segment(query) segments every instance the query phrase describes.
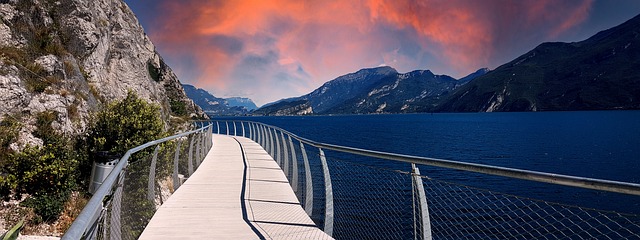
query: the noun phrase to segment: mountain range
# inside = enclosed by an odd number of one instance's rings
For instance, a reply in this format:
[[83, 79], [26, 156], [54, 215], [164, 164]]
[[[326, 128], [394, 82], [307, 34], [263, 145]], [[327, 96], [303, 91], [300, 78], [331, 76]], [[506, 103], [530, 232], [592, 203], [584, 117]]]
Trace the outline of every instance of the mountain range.
[[407, 73], [399, 73], [391, 67], [383, 67], [364, 69], [333, 79], [310, 93], [299, 97], [285, 99], [266, 105], [254, 111], [254, 115], [352, 114], [428, 112], [482, 112], [505, 111], [552, 111], [577, 110], [640, 109], [640, 14], [622, 24], [613, 28], [600, 32], [584, 41], [569, 43], [558, 42], [543, 43], [521, 56], [491, 71], [485, 68], [457, 80], [446, 75], [436, 75], [428, 70], [418, 70]]
[[470, 82], [451, 95], [434, 110], [439, 111], [455, 112], [500, 111], [546, 111], [577, 110], [640, 109], [640, 14], [619, 26], [600, 32], [584, 41], [569, 43], [558, 42], [541, 44], [527, 53]]
[[356, 72], [341, 76], [326, 83], [310, 93], [296, 98], [285, 99], [272, 104], [268, 104], [252, 113], [256, 115], [292, 115], [315, 114], [357, 114], [380, 113], [402, 113], [413, 112], [425, 105], [435, 104], [450, 93], [467, 82], [487, 73], [488, 69], [481, 69], [465, 77], [458, 80], [446, 75], [436, 75], [428, 70], [418, 70], [407, 73], [399, 73], [391, 67], [386, 66], [374, 68], [362, 69]]
[[243, 115], [247, 114], [251, 111], [257, 109], [257, 107], [251, 99], [239, 97], [226, 98], [219, 98], [214, 96], [210, 93], [203, 89], [197, 88], [195, 86], [187, 84], [182, 84], [182, 85], [187, 96], [193, 100], [195, 104], [202, 108], [204, 112], [210, 115]]

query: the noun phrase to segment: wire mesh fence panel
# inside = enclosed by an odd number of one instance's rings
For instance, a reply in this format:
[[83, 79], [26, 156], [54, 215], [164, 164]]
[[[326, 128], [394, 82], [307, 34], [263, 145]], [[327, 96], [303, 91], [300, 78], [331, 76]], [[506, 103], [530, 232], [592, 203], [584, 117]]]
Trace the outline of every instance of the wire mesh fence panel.
[[[380, 168], [361, 164], [335, 157], [331, 157], [332, 152], [328, 152], [326, 157], [330, 167], [334, 198], [335, 220], [334, 237], [338, 239], [413, 239], [415, 234], [414, 227], [414, 205], [412, 197], [411, 175], [406, 171], [405, 172], [389, 169]], [[409, 164], [405, 170], [410, 170]]]
[[293, 151], [290, 150], [292, 154], [295, 154], [296, 162], [292, 162], [292, 164], [296, 164], [297, 166], [296, 170], [298, 175], [297, 182], [291, 182], [297, 185], [297, 190], [294, 192], [301, 205], [306, 209], [307, 180], [306, 170], [304, 164], [304, 157], [302, 152], [302, 148], [300, 146], [300, 142], [293, 140]]
[[640, 215], [631, 215], [555, 203], [516, 196], [423, 177], [424, 184], [428, 200], [431, 223], [434, 238], [439, 239], [640, 239]]
[[[314, 147], [307, 144], [303, 144], [305, 148], [307, 154], [307, 158], [309, 163], [309, 167], [311, 175], [311, 179], [313, 184], [311, 185], [312, 191], [312, 213], [310, 217], [317, 226], [324, 226], [325, 200], [325, 195], [324, 190], [325, 182], [324, 182], [318, 149]], [[304, 199], [306, 203], [306, 198], [304, 198]]]
[[123, 187], [123, 194], [121, 208], [121, 217], [120, 215], [121, 225], [122, 239], [137, 239], [155, 212], [156, 208], [155, 203], [147, 198], [148, 174], [150, 167], [150, 163], [153, 156], [150, 154], [146, 154], [146, 156], [142, 157], [136, 161], [129, 164], [125, 175]]

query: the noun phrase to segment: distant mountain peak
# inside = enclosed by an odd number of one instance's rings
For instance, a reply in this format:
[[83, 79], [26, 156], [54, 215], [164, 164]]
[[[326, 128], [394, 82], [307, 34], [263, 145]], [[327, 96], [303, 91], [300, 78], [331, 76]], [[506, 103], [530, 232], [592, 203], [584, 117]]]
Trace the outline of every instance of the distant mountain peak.
[[211, 115], [244, 115], [257, 108], [251, 99], [242, 97], [220, 98], [214, 96], [206, 90], [187, 84], [183, 84], [186, 95], [190, 98], [208, 114]]
[[392, 73], [397, 73], [397, 70], [392, 67], [388, 66], [378, 66], [380, 67], [368, 68], [361, 69], [355, 73], [365, 72], [372, 73], [373, 73], [381, 75], [386, 75]]
[[381, 113], [413, 111], [438, 99], [452, 91], [460, 85], [458, 81], [446, 75], [435, 75], [429, 70], [417, 70], [405, 73], [398, 73], [393, 67], [384, 66], [373, 68], [366, 68], [336, 78], [327, 82], [317, 89], [306, 95], [296, 98], [284, 100], [271, 104], [267, 104], [255, 112], [259, 114], [270, 115], [305, 114], [362, 113]]
[[490, 70], [489, 68], [480, 68], [474, 72], [462, 78], [458, 79], [458, 81], [463, 82], [467, 82], [472, 80], [485, 74], [491, 71]]
[[256, 105], [251, 99], [243, 97], [229, 97], [231, 98], [226, 98], [227, 101], [229, 106], [234, 107], [244, 107], [249, 111], [257, 109], [257, 107]]

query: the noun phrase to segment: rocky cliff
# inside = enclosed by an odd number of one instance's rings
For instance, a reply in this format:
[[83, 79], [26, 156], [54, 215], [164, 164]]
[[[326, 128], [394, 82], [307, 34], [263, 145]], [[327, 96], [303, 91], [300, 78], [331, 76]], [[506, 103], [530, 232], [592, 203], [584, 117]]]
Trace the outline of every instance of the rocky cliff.
[[13, 118], [23, 124], [18, 138], [10, 147], [18, 149], [27, 144], [38, 145], [42, 142], [31, 134], [39, 113], [50, 111], [57, 116], [52, 126], [63, 133], [73, 135], [84, 131], [91, 113], [99, 108], [102, 103], [124, 98], [129, 90], [135, 91], [140, 97], [161, 106], [163, 119], [167, 122], [174, 118], [205, 117], [204, 113], [188, 98], [174, 73], [163, 61], [134, 14], [122, 0], [61, 0], [57, 1], [41, 0], [0, 0], [0, 103], [0, 119]]

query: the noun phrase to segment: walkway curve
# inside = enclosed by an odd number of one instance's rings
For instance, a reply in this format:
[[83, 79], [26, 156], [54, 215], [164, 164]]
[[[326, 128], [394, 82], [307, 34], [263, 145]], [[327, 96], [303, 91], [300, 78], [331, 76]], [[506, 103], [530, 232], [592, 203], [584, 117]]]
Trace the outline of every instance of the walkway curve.
[[304, 239], [332, 239], [319, 229], [318, 229], [302, 208], [281, 169], [262, 147], [248, 138], [213, 134], [213, 147], [195, 173], [160, 207], [143, 232], [139, 239]]

